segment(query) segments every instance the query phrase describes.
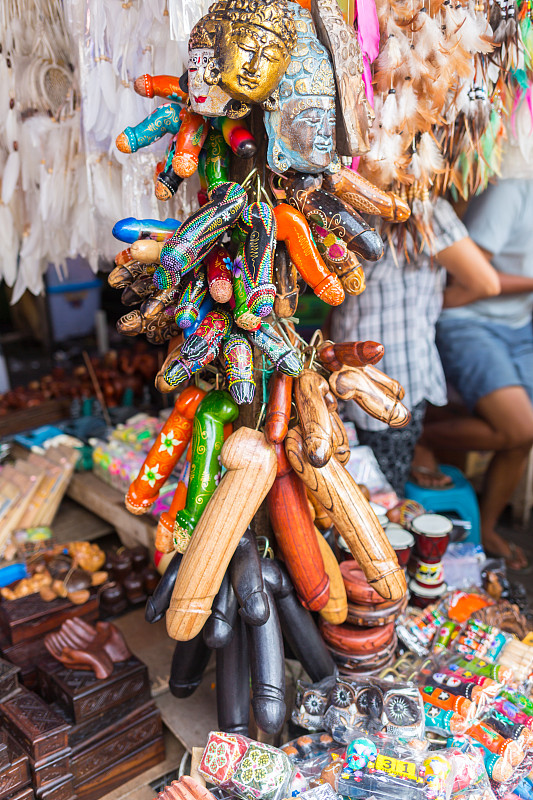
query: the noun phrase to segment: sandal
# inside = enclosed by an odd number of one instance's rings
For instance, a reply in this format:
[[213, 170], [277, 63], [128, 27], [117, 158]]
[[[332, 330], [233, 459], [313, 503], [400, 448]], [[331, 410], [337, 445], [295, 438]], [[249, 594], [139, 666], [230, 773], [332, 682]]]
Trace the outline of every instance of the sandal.
[[[425, 488], [438, 490], [449, 489], [453, 484], [452, 478], [439, 469], [432, 469], [428, 467], [416, 465], [411, 466], [410, 480], [422, 488]], [[417, 474], [424, 477], [430, 478], [433, 480], [441, 481], [441, 483], [430, 485], [423, 485], [416, 477]]]
[[[502, 559], [505, 561], [507, 569], [514, 572], [526, 573], [531, 570], [531, 565], [525, 555], [524, 551], [513, 542], [508, 542], [510, 552], [510, 556], [506, 557], [501, 554], [491, 552], [485, 549], [485, 553], [487, 557], [497, 559]], [[520, 567], [513, 567], [510, 565], [521, 558], [525, 559], [525, 564]]]

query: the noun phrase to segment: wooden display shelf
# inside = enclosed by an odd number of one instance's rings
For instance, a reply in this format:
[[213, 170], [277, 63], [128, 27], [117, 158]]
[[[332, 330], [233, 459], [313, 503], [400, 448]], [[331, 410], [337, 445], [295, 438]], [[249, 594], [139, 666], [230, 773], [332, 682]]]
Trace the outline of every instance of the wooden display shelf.
[[127, 511], [124, 504], [124, 495], [98, 478], [91, 472], [84, 473], [75, 473], [68, 487], [67, 496], [91, 512], [107, 522], [117, 531], [123, 545], [131, 547], [141, 544], [147, 546], [152, 554], [155, 549], [155, 535], [157, 523], [150, 515], [136, 516]]

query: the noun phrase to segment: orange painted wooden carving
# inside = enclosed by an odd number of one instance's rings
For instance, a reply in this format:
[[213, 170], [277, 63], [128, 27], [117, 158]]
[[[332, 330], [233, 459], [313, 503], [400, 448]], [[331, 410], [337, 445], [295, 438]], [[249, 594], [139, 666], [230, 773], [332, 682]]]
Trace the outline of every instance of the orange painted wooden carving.
[[304, 605], [313, 611], [319, 611], [329, 600], [329, 580], [325, 572], [323, 561], [318, 544], [304, 486], [289, 464], [283, 444], [276, 444], [275, 448], [278, 462], [276, 479], [267, 497], [269, 516], [279, 547], [297, 593]]
[[314, 243], [309, 226], [304, 216], [298, 210], [287, 204], [282, 203], [275, 207], [274, 212], [277, 224], [277, 239], [286, 243], [290, 258], [302, 277], [323, 301], [334, 306], [339, 305], [344, 300], [345, 294], [340, 280], [327, 269]]
[[138, 515], [146, 512], [156, 500], [160, 490], [186, 449], [192, 434], [193, 419], [198, 405], [205, 395], [204, 391], [193, 386], [185, 389], [178, 398], [172, 411], [146, 457], [137, 477], [130, 486], [125, 500], [126, 506], [130, 512]]

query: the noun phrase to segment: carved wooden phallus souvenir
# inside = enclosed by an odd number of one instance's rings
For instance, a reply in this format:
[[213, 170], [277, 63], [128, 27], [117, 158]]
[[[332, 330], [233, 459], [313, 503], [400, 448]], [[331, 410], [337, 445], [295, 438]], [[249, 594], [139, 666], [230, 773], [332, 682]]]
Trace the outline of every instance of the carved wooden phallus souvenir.
[[203, 513], [182, 561], [167, 614], [167, 630], [172, 639], [187, 640], [193, 638], [202, 628], [210, 612], [213, 601], [237, 545], [275, 479], [277, 461], [274, 449], [267, 441], [262, 433], [243, 427], [232, 434], [222, 448], [221, 460], [227, 471]]
[[327, 341], [317, 347], [317, 354], [320, 361], [328, 370], [332, 372], [340, 370], [343, 366], [360, 367], [370, 364], [376, 364], [383, 358], [384, 352], [384, 348], [381, 344], [370, 341], [342, 342], [337, 344]]
[[334, 174], [323, 174], [323, 185], [326, 190], [340, 198], [361, 213], [376, 215], [393, 222], [405, 222], [409, 217], [411, 212], [408, 204], [396, 194], [382, 190], [354, 171], [342, 166], [340, 171]]
[[282, 442], [287, 434], [291, 411], [293, 378], [280, 372], [275, 372], [271, 379], [269, 390], [269, 398], [266, 411], [264, 431], [268, 441], [273, 444], [278, 444]]
[[193, 420], [197, 408], [206, 393], [196, 387], [187, 387], [179, 396], [172, 411], [147, 456], [136, 479], [130, 485], [125, 501], [127, 509], [135, 514], [143, 514], [148, 510], [158, 497], [160, 489], [183, 454], [192, 434]]
[[363, 60], [361, 51], [353, 25], [348, 25], [336, 0], [312, 0], [311, 8], [319, 39], [329, 49], [333, 63], [336, 86], [336, 142], [338, 155], [355, 156], [368, 152], [369, 148], [369, 127], [374, 116], [368, 103], [362, 78], [363, 68]]
[[230, 572], [232, 585], [239, 602], [239, 613], [248, 625], [263, 625], [269, 617], [269, 608], [268, 599], [264, 591], [263, 580], [261, 570], [260, 558], [255, 537], [251, 530], [247, 530], [241, 539], [233, 555], [230, 565]]
[[344, 367], [330, 376], [330, 386], [337, 397], [342, 400], [354, 400], [368, 415], [387, 423], [390, 427], [397, 428], [404, 427], [411, 419], [411, 414], [398, 398], [403, 389], [397, 382], [390, 379], [374, 367], [369, 371], [369, 367], [358, 368]]
[[315, 467], [323, 467], [329, 460], [333, 452], [334, 442], [332, 423], [325, 398], [329, 391], [329, 386], [326, 380], [318, 373], [306, 368], [296, 380], [294, 394], [304, 445], [309, 462]]
[[238, 414], [238, 407], [227, 391], [213, 390], [206, 395], [198, 407], [194, 417], [191, 466], [185, 506], [176, 513], [174, 532], [174, 545], [181, 552], [185, 552], [189, 544], [190, 538], [210, 498], [217, 488], [220, 472], [220, 456], [224, 440], [224, 425], [236, 421]]
[[283, 444], [275, 445], [278, 461], [277, 476], [267, 498], [270, 519], [281, 553], [299, 597], [306, 606], [314, 611], [320, 610], [327, 603], [329, 596], [329, 583], [314, 531], [313, 521], [309, 510], [305, 488], [299, 477], [293, 471], [288, 461]]
[[330, 587], [329, 598], [327, 603], [320, 611], [320, 616], [325, 620], [333, 624], [341, 624], [346, 621], [348, 612], [347, 595], [342, 575], [339, 564], [331, 548], [319, 530], [315, 527], [315, 532], [318, 544], [322, 557], [326, 573], [329, 577]]
[[407, 592], [404, 572], [398, 565], [394, 551], [376, 517], [354, 480], [342, 465], [333, 456], [324, 468], [314, 468], [307, 460], [300, 430], [296, 428], [289, 431], [285, 442], [286, 452], [293, 468], [331, 517], [339, 533], [346, 542], [355, 559], [359, 562], [369, 583], [385, 600], [399, 600]]

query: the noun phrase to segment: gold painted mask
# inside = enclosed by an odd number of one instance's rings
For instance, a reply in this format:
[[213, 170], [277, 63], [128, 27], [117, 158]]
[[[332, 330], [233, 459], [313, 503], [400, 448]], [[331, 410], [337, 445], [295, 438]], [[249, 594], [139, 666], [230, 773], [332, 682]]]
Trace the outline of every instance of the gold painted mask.
[[188, 89], [190, 106], [193, 111], [207, 117], [227, 116], [233, 119], [237, 119], [249, 113], [250, 106], [232, 98], [217, 84], [208, 84], [205, 79], [205, 70], [213, 62], [215, 32], [213, 24], [209, 17], [205, 15], [194, 27], [189, 38], [188, 51]]
[[285, 0], [220, 0], [211, 7], [207, 16], [215, 26], [214, 57], [205, 70], [206, 83], [219, 86], [233, 98], [244, 103], [261, 103], [269, 99], [276, 89], [290, 61], [291, 52], [296, 43], [296, 33], [294, 23]]

